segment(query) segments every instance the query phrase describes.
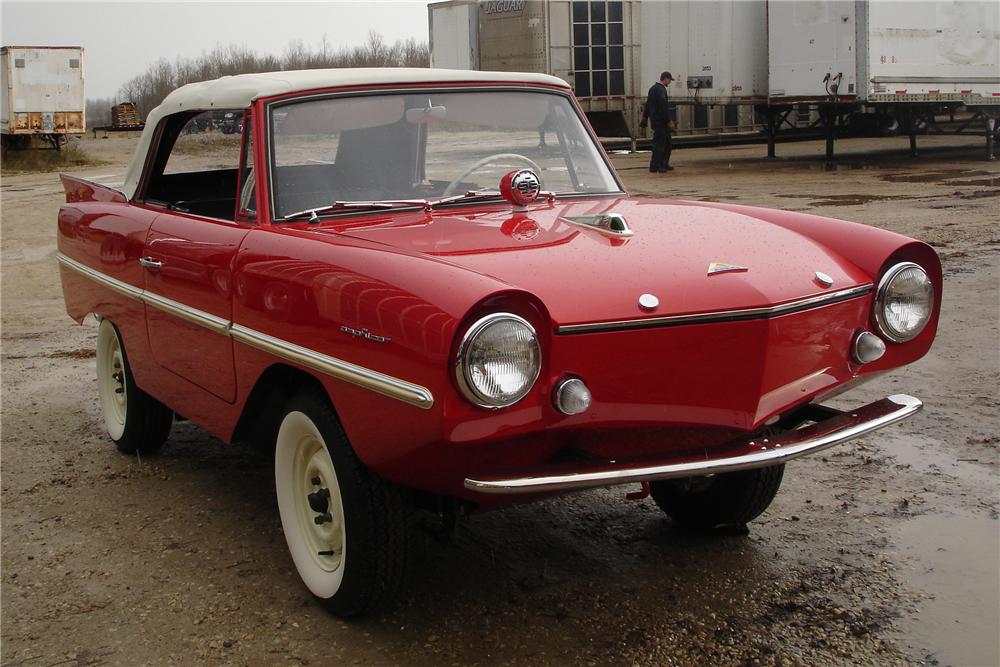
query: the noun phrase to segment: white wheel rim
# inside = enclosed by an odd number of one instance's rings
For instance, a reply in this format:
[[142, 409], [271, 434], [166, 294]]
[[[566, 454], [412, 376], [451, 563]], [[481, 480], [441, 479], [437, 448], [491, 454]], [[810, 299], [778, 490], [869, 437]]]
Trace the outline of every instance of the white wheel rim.
[[106, 428], [112, 439], [119, 440], [124, 434], [127, 411], [127, 385], [124, 355], [115, 329], [109, 321], [105, 320], [100, 324], [97, 347], [97, 372], [100, 400]]
[[335, 470], [325, 443], [314, 422], [302, 412], [290, 412], [283, 420], [278, 433], [275, 454], [275, 477], [279, 511], [287, 544], [300, 577], [312, 593], [322, 598], [332, 597], [339, 589], [343, 576], [347, 542], [342, 500]]

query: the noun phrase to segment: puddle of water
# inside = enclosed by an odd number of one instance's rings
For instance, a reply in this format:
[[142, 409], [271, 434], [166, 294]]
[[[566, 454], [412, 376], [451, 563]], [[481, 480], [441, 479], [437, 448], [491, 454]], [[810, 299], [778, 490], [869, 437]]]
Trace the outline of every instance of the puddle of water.
[[816, 198], [808, 203], [811, 207], [832, 206], [854, 206], [861, 205], [876, 201], [894, 200], [913, 199], [913, 196], [901, 195], [865, 195], [857, 194], [835, 195], [803, 194], [780, 194], [775, 196], [783, 198], [810, 199]]
[[821, 169], [828, 172], [857, 170], [867, 170], [880, 169], [885, 168], [879, 165], [868, 163], [842, 163], [826, 162], [809, 167], [814, 170]]
[[905, 584], [932, 596], [922, 601], [917, 616], [900, 619], [899, 627], [912, 647], [929, 653], [943, 665], [998, 665], [1000, 660], [997, 632], [1000, 625], [1000, 528], [997, 521], [987, 517], [927, 514], [912, 519], [899, 526], [897, 547], [905, 562], [899, 570]]
[[996, 177], [964, 181], [958, 180], [945, 182], [948, 186], [995, 186], [1000, 185], [1000, 176]]
[[[898, 525], [893, 543], [903, 586], [929, 596], [921, 601], [917, 615], [900, 618], [898, 626], [904, 640], [922, 658], [933, 656], [942, 665], [1000, 665], [1000, 643], [997, 638], [1000, 625], [1000, 522], [988, 513], [974, 514], [944, 506], [941, 513], [928, 513], [907, 519]], [[962, 461], [950, 454], [946, 443], [921, 435], [924, 446], [917, 445], [912, 439], [885, 434], [885, 448], [896, 462], [923, 474], [935, 476], [953, 488], [956, 495], [964, 488], [997, 489], [996, 456], [977, 462]], [[995, 491], [987, 497], [995, 500]]]
[[949, 179], [982, 176], [987, 176], [996, 177], [995, 173], [979, 170], [949, 169], [951, 170], [941, 170], [933, 172], [917, 173], [912, 173], [908, 172], [887, 174], [880, 176], [880, 179], [888, 182], [901, 183], [935, 183], [947, 181]]

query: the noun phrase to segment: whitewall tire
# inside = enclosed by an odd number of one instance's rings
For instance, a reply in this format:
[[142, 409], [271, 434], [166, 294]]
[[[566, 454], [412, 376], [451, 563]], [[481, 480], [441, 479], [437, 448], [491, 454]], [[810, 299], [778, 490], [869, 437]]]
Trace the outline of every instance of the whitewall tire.
[[336, 473], [325, 442], [316, 425], [305, 413], [295, 411], [287, 413], [280, 426], [277, 438], [275, 456], [275, 476], [278, 507], [289, 551], [304, 584], [316, 596], [324, 599], [333, 597], [338, 591], [343, 578], [347, 544], [342, 499]]
[[304, 584], [320, 603], [335, 614], [346, 617], [369, 613], [393, 600], [401, 585], [405, 572], [409, 540], [410, 510], [403, 490], [369, 471], [356, 456], [324, 392], [317, 390], [296, 395], [286, 406], [276, 435], [274, 467], [277, 502], [283, 530], [292, 560]]
[[159, 449], [168, 437], [173, 418], [172, 411], [140, 389], [135, 383], [120, 334], [110, 320], [103, 319], [99, 327], [96, 354], [98, 388], [103, 420], [109, 435], [119, 449], [126, 453], [150, 453]]

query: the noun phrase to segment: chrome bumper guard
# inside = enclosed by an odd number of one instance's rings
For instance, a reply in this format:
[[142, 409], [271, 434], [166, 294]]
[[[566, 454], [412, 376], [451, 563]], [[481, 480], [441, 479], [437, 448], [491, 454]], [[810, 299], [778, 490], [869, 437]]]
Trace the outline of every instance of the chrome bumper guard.
[[742, 450], [747, 452], [721, 458], [690, 459], [650, 465], [615, 465], [610, 461], [600, 469], [497, 478], [465, 479], [464, 485], [466, 489], [486, 494], [515, 494], [546, 493], [684, 477], [702, 476], [770, 466], [820, 451], [863, 435], [904, 419], [918, 412], [924, 406], [920, 400], [907, 395], [897, 394], [846, 412], [822, 408], [825, 413], [835, 415], [807, 426], [768, 438], [758, 437], [724, 446], [724, 451]]

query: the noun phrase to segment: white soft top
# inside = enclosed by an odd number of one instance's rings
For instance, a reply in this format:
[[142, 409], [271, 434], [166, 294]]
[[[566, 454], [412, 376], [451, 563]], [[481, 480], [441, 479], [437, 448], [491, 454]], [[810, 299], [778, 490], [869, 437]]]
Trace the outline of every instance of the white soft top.
[[122, 191], [130, 200], [135, 194], [156, 127], [165, 116], [184, 111], [200, 111], [247, 108], [258, 98], [303, 91], [340, 87], [421, 83], [490, 82], [545, 84], [570, 88], [564, 80], [548, 75], [532, 73], [496, 72], [418, 68], [342, 68], [287, 71], [236, 75], [185, 85], [170, 93], [161, 104], [150, 112], [138, 146], [127, 171]]

